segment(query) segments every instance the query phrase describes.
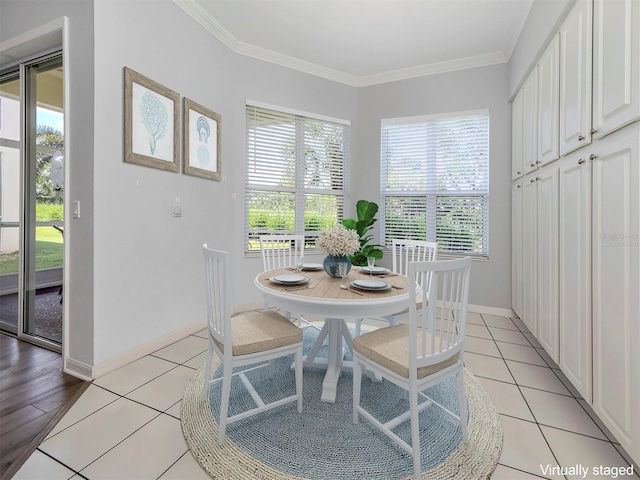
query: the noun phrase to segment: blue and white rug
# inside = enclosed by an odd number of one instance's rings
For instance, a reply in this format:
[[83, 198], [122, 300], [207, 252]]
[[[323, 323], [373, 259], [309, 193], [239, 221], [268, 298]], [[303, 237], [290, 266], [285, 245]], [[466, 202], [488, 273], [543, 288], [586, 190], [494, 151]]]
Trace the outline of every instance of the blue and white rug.
[[[213, 385], [208, 403], [200, 398], [205, 368], [200, 368], [187, 385], [182, 404], [181, 417], [185, 438], [195, 458], [212, 478], [312, 479], [317, 480], [394, 479], [412, 477], [412, 457], [361, 417], [359, 425], [352, 424], [352, 375], [344, 372], [338, 383], [336, 402], [332, 404], [320, 401], [324, 371], [304, 368], [303, 413], [298, 415], [295, 402], [227, 425], [225, 445], [217, 446], [217, 421], [219, 414], [220, 385]], [[420, 414], [421, 438], [421, 462], [424, 479], [485, 479], [493, 470], [501, 454], [502, 432], [499, 416], [488, 394], [470, 373], [466, 372], [465, 379], [469, 408], [469, 443], [461, 444], [461, 427], [437, 408], [428, 408]], [[373, 382], [365, 377], [362, 383], [361, 403], [383, 421], [407, 410], [408, 402], [400, 389], [389, 382]], [[292, 356], [276, 361], [273, 378], [264, 370], [247, 374], [266, 403], [295, 393], [294, 371], [290, 369]], [[457, 413], [456, 385], [452, 379], [429, 389], [428, 395]], [[229, 415], [255, 407], [239, 379], [233, 379]], [[310, 349], [318, 333], [315, 329], [307, 327], [304, 331], [305, 351]], [[393, 430], [410, 443], [410, 425], [406, 422]], [[327, 355], [321, 350], [319, 357]]]

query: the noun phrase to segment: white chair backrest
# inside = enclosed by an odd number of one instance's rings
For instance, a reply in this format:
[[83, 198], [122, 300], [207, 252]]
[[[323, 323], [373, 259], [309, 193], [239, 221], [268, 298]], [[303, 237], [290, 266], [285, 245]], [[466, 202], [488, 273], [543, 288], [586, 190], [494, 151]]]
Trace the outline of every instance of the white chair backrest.
[[[399, 239], [393, 239], [392, 244], [392, 268], [394, 272], [408, 276], [409, 262], [424, 262], [435, 261], [437, 258], [437, 243], [417, 240]], [[426, 285], [428, 293], [431, 279], [431, 272], [421, 272], [415, 279], [420, 286]]]
[[232, 350], [230, 303], [229, 291], [227, 287], [230, 283], [230, 278], [228, 262], [228, 252], [210, 249], [205, 242], [202, 248], [205, 259], [207, 310], [208, 327], [210, 332], [217, 341], [224, 345], [224, 356], [231, 356]]
[[[416, 293], [415, 289], [410, 289], [409, 325], [411, 330], [409, 344], [409, 352], [418, 352], [415, 357], [410, 355], [410, 370], [441, 362], [462, 351], [465, 335], [471, 260], [471, 256], [455, 260], [424, 262], [410, 262], [409, 267], [409, 276], [431, 273], [430, 300], [427, 294], [427, 284], [421, 285], [422, 300], [419, 297], [420, 293]], [[420, 336], [422, 348], [418, 351], [417, 337]], [[415, 302], [422, 302], [422, 314], [418, 314], [419, 305]]]
[[296, 256], [302, 255], [304, 251], [304, 235], [297, 235], [283, 234], [281, 235], [264, 235], [259, 237], [264, 271], [270, 270], [275, 268], [288, 267], [296, 264]]

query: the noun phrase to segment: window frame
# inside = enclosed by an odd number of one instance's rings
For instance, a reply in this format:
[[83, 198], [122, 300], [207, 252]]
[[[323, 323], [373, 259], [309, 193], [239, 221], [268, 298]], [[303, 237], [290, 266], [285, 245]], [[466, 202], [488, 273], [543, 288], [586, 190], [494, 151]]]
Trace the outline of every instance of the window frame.
[[[323, 196], [329, 195], [337, 198], [335, 217], [335, 222], [340, 222], [344, 217], [344, 212], [347, 199], [348, 183], [348, 169], [350, 150], [350, 121], [250, 100], [246, 100], [245, 109], [245, 208], [244, 231], [244, 252], [249, 255], [259, 253], [259, 247], [251, 247], [258, 235], [289, 234], [305, 235], [305, 250], [312, 253], [315, 249], [315, 242], [321, 229], [317, 230], [306, 230], [305, 219], [305, 209], [308, 198], [314, 195]], [[250, 182], [249, 168], [255, 168], [256, 155], [255, 148], [251, 146], [250, 130], [253, 126], [249, 123], [252, 108], [254, 115], [271, 111], [274, 115], [291, 116], [295, 131], [295, 169], [293, 186], [271, 185], [260, 185]], [[319, 122], [337, 129], [342, 128], [341, 161], [341, 170], [338, 174], [341, 181], [341, 188], [311, 188], [305, 184], [305, 124], [313, 122]], [[292, 195], [294, 207], [293, 218], [294, 228], [285, 230], [264, 229], [257, 231], [250, 227], [250, 202], [252, 198], [252, 193], [258, 194], [262, 193], [277, 192]], [[334, 225], [326, 225], [327, 228]]]
[[[449, 257], [471, 256], [477, 259], [489, 259], [490, 155], [490, 110], [486, 109], [407, 117], [381, 119], [380, 168], [380, 233], [381, 243], [388, 246], [393, 238], [398, 238], [398, 222], [388, 223], [388, 210], [387, 200], [393, 197], [406, 200], [409, 207], [417, 214], [422, 212], [425, 221], [417, 224], [422, 226], [423, 231], [417, 230], [407, 230], [404, 237], [419, 240], [436, 241], [439, 237], [437, 224], [439, 219], [445, 218], [437, 214], [437, 205], [444, 205], [454, 208], [457, 197], [460, 207], [469, 204], [469, 199], [479, 197], [483, 199], [479, 202], [473, 200], [470, 205], [480, 206], [482, 210], [481, 223], [481, 236], [473, 235], [468, 245], [461, 244], [457, 247], [467, 247], [467, 249], [455, 248], [454, 230], [443, 229], [444, 237], [451, 239], [450, 246], [454, 247], [449, 249], [440, 248], [443, 242], [439, 242], [438, 255]], [[468, 118], [467, 126], [483, 125], [486, 120], [486, 136], [481, 146], [482, 154], [478, 158], [485, 158], [486, 162], [478, 164], [478, 169], [483, 171], [478, 177], [482, 185], [480, 189], [439, 190], [438, 185], [441, 180], [441, 176], [436, 175], [436, 161], [429, 150], [435, 149], [428, 141], [435, 139], [442, 140], [448, 137], [429, 134], [427, 129], [436, 127], [438, 122], [445, 122]], [[389, 184], [389, 151], [387, 130], [403, 126], [415, 126], [416, 130], [421, 127], [425, 128], [424, 139], [425, 149], [424, 156], [412, 157], [424, 162], [422, 169], [425, 173], [423, 188], [410, 188], [411, 184], [404, 190], [393, 189]], [[451, 158], [459, 158], [450, 155], [442, 163], [449, 167], [455, 165]], [[472, 163], [465, 163], [466, 169], [458, 178], [463, 178], [471, 168]], [[481, 245], [480, 251], [469, 250], [479, 241]], [[395, 167], [408, 164], [401, 160], [395, 163]], [[410, 174], [405, 174], [404, 181], [410, 178]], [[463, 123], [453, 125], [459, 128]], [[470, 223], [469, 229], [473, 229], [474, 225]], [[445, 200], [449, 196], [450, 204]], [[417, 202], [412, 206], [411, 201]]]

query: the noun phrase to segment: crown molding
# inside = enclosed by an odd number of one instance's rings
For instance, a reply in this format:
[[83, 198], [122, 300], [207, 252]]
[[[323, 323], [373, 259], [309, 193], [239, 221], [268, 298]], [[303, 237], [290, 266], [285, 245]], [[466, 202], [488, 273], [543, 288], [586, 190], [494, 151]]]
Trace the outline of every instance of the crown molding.
[[182, 9], [230, 49], [236, 53], [282, 66], [344, 84], [355, 87], [369, 86], [413, 78], [503, 63], [507, 62], [508, 58], [505, 54], [497, 52], [479, 56], [459, 59], [362, 76], [353, 75], [249, 44], [240, 42], [214, 18], [205, 12], [192, 0], [172, 0], [176, 5]]
[[358, 86], [358, 77], [326, 67], [266, 49], [241, 42], [237, 42], [237, 47], [233, 52], [293, 69], [299, 71], [352, 86]]
[[183, 10], [217, 38], [225, 45], [233, 51], [236, 51], [238, 43], [237, 39], [232, 35], [214, 18], [202, 10], [199, 5], [198, 5], [191, 0], [173, 0], [174, 3]]
[[499, 52], [478, 56], [452, 60], [402, 69], [383, 73], [357, 77], [357, 82], [355, 86], [368, 86], [419, 77], [444, 73], [505, 63], [508, 61], [505, 55]]

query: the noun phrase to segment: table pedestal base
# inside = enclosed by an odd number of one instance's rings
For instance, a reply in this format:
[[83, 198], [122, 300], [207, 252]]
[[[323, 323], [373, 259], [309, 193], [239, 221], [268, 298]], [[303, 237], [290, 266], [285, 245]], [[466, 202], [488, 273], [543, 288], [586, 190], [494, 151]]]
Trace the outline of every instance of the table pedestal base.
[[[352, 362], [344, 360], [343, 337], [346, 342], [349, 349], [353, 351], [353, 339], [346, 323], [343, 319], [337, 318], [327, 318], [313, 346], [308, 354], [304, 359], [304, 365], [310, 367], [326, 369], [321, 399], [326, 402], [335, 403], [337, 386], [340, 375], [342, 371], [352, 371]], [[315, 358], [322, 345], [326, 337], [327, 338], [328, 350], [328, 358]]]

